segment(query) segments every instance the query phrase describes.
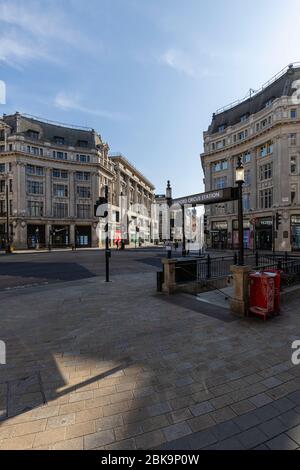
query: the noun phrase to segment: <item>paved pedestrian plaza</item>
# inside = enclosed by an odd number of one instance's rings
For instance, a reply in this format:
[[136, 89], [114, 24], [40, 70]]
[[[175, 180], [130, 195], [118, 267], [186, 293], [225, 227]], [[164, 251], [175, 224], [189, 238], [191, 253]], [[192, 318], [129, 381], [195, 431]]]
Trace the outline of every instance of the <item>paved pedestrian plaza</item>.
[[279, 449], [295, 449], [300, 447], [300, 367], [291, 364], [292, 342], [300, 337], [300, 312], [298, 300], [284, 306], [281, 316], [266, 322], [256, 319], [237, 319], [231, 317], [229, 311], [218, 306], [214, 308], [184, 295], [166, 297], [156, 292], [155, 269], [114, 275], [113, 282], [106, 284], [100, 276], [1, 292], [0, 338], [6, 342], [7, 364], [0, 366], [0, 449]]

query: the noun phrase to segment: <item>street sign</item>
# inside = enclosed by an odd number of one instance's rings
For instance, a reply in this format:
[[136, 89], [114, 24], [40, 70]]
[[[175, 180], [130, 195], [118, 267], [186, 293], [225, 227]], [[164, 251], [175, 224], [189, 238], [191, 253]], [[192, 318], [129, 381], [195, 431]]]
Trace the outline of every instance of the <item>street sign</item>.
[[186, 205], [191, 204], [202, 204], [202, 205], [215, 203], [236, 200], [238, 197], [237, 188], [231, 187], [226, 188], [188, 196], [182, 198], [174, 199], [172, 200], [172, 204]]

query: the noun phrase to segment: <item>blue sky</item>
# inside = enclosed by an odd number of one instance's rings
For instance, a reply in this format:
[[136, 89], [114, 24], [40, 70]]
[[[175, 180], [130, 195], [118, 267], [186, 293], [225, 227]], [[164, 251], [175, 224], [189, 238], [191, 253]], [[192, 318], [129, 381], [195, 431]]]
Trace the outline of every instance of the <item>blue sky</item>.
[[0, 112], [9, 113], [19, 111], [61, 122], [95, 128], [109, 144], [112, 152], [121, 152], [131, 161], [155, 184], [157, 193], [164, 192], [166, 180], [171, 179], [175, 197], [200, 192], [204, 189], [199, 155], [202, 150], [202, 131], [207, 128], [213, 112], [218, 108], [244, 96], [250, 87], [256, 89], [290, 62], [300, 60], [299, 44], [300, 36], [299, 20], [300, 4], [299, 0], [254, 0], [247, 2], [232, 0], [210, 2], [197, 0], [0, 0], [0, 80], [5, 80], [7, 87], [7, 104], [0, 107]]

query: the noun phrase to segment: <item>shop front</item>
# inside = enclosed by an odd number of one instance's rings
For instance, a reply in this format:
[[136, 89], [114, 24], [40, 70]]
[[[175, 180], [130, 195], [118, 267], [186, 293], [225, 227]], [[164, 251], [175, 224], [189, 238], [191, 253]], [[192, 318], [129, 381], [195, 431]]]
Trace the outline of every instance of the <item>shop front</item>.
[[70, 245], [70, 227], [68, 226], [54, 225], [52, 227], [52, 239], [51, 243], [53, 247], [60, 247], [62, 248]]
[[228, 225], [227, 221], [214, 221], [213, 223], [212, 221], [211, 240], [211, 244], [213, 249], [221, 249], [219, 250], [227, 249], [228, 243]]
[[255, 231], [255, 248], [258, 250], [272, 250], [273, 236], [273, 222], [272, 217], [268, 217], [264, 218], [259, 218], [256, 220]]
[[[249, 220], [244, 220], [243, 223], [243, 227], [244, 231], [243, 232], [244, 248], [247, 249], [252, 249], [253, 247], [253, 233], [251, 229], [251, 224]], [[239, 245], [238, 220], [234, 220], [232, 224], [232, 230], [233, 236], [232, 241], [233, 249], [238, 249]]]
[[79, 225], [75, 227], [76, 241], [76, 247], [80, 248], [81, 247], [91, 247], [91, 236], [92, 234], [90, 225]]
[[28, 224], [27, 227], [27, 245], [29, 249], [37, 249], [43, 247], [45, 247], [45, 225], [35, 224]]
[[292, 251], [300, 251], [300, 215], [292, 215], [291, 218], [291, 243]]

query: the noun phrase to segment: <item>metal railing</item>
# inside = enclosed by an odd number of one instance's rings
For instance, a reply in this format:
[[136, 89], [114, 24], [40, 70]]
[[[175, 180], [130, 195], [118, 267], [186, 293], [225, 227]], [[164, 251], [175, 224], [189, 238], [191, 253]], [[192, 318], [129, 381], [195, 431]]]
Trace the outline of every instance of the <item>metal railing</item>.
[[[188, 258], [178, 260], [175, 267], [175, 277], [176, 283], [183, 283], [208, 280], [213, 279], [223, 278], [230, 275], [230, 266], [237, 265], [238, 260], [237, 253], [233, 256], [213, 257], [209, 254], [203, 257]], [[250, 266], [255, 270], [278, 269], [282, 271], [282, 285], [285, 286], [300, 281], [300, 257], [291, 255], [286, 253], [284, 254], [274, 253], [268, 254], [262, 253], [262, 254], [258, 253], [246, 255], [245, 260], [245, 264]]]

